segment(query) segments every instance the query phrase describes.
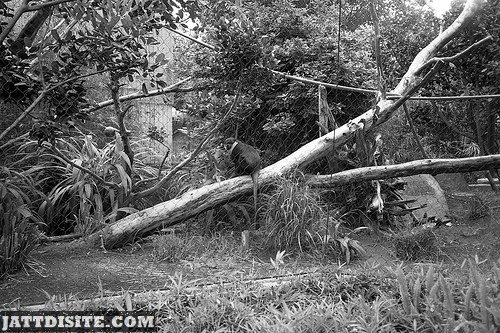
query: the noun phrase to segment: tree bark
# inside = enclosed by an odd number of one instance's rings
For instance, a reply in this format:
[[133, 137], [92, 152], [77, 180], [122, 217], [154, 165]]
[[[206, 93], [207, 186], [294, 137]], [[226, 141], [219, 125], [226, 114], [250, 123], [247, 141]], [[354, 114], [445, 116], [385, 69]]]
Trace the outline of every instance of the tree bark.
[[[403, 78], [392, 92], [403, 97], [395, 101], [382, 99], [377, 105], [376, 110], [372, 109], [325, 135], [305, 145], [287, 157], [261, 170], [259, 181], [260, 186], [271, 183], [275, 178], [297, 169], [301, 169], [316, 160], [327, 155], [333, 147], [338, 147], [344, 144], [361, 128], [367, 130], [388, 120], [405, 101], [423, 84], [419, 78], [422, 71], [432, 63], [433, 56], [474, 18], [474, 14], [481, 8], [482, 0], [468, 0], [461, 14], [443, 33], [438, 36], [416, 56]], [[121, 246], [135, 238], [161, 227], [168, 227], [176, 224], [215, 206], [231, 200], [235, 197], [252, 191], [252, 181], [250, 176], [242, 176], [217, 183], [208, 185], [188, 192], [179, 197], [130, 215], [116, 222], [89, 236], [86, 240], [88, 245], [109, 248]]]
[[306, 180], [307, 184], [316, 187], [331, 187], [340, 186], [351, 183], [407, 176], [419, 174], [430, 174], [434, 175], [442, 173], [456, 173], [483, 170], [490, 168], [496, 168], [500, 167], [500, 154], [494, 155], [455, 159], [427, 159], [414, 161], [396, 165], [365, 167], [344, 171], [329, 175], [313, 175], [307, 176]]

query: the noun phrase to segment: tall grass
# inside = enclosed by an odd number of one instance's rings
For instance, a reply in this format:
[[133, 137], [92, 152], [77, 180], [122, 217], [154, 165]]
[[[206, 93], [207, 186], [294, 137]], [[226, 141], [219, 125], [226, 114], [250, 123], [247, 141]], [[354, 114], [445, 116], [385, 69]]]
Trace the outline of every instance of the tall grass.
[[353, 258], [364, 254], [364, 250], [360, 244], [344, 232], [340, 231], [340, 227], [345, 221], [330, 216], [318, 193], [304, 184], [300, 177], [278, 178], [273, 185], [273, 190], [270, 195], [264, 195], [263, 217], [264, 223], [265, 247], [273, 251], [300, 252], [306, 251], [320, 253], [331, 259], [339, 259], [348, 263]]
[[263, 215], [264, 225], [264, 230], [266, 237], [266, 243], [269, 248], [288, 251], [298, 249], [301, 251], [311, 247], [311, 239], [310, 235], [314, 233], [313, 226], [325, 216], [318, 194], [300, 182], [300, 178], [286, 178], [282, 177], [277, 179], [273, 185], [274, 191], [269, 195], [264, 195], [264, 200], [260, 200], [265, 202]]

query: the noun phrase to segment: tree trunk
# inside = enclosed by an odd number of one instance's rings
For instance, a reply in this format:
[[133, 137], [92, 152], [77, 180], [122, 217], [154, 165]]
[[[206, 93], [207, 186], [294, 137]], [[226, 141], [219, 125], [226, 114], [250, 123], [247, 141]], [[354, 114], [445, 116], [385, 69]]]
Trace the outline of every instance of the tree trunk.
[[307, 183], [312, 186], [319, 187], [332, 187], [345, 185], [350, 183], [399, 177], [421, 174], [425, 174], [456, 173], [483, 170], [490, 168], [496, 168], [500, 167], [500, 154], [494, 155], [475, 157], [456, 159], [431, 159], [419, 160], [395, 165], [366, 167], [349, 170], [329, 175], [312, 175], [307, 177]]
[[[427, 62], [474, 18], [474, 14], [480, 9], [481, 1], [477, 0], [468, 0], [461, 15], [441, 34], [435, 38], [432, 42], [418, 53], [409, 69], [392, 93], [405, 96], [395, 101], [382, 99], [377, 106], [377, 113], [372, 109], [325, 135], [305, 145], [287, 157], [261, 170], [259, 181], [259, 185], [269, 184], [277, 177], [297, 169], [301, 169], [316, 160], [325, 156], [331, 152], [332, 147], [338, 147], [346, 143], [358, 129], [363, 128], [367, 130], [375, 125], [379, 125], [389, 119], [404, 102], [419, 86], [419, 74], [428, 67]], [[106, 248], [121, 246], [130, 241], [157, 228], [171, 226], [183, 221], [217, 205], [231, 200], [237, 196], [252, 192], [252, 181], [250, 176], [242, 176], [206, 186], [188, 192], [179, 197], [130, 215], [116, 222], [89, 236], [86, 241], [92, 246], [102, 246]]]

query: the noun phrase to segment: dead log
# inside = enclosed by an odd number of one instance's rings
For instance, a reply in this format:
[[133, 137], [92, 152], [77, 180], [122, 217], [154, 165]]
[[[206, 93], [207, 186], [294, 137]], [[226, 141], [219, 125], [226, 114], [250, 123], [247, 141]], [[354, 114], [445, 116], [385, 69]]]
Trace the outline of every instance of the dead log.
[[80, 238], [84, 235], [80, 233], [75, 233], [73, 234], [64, 235], [56, 236], [50, 236], [41, 235], [40, 240], [42, 243], [49, 242], [59, 242], [70, 241], [75, 239]]
[[500, 154], [494, 155], [454, 159], [428, 159], [420, 160], [394, 165], [366, 167], [344, 171], [329, 175], [311, 175], [307, 176], [307, 182], [310, 186], [319, 187], [334, 187], [356, 182], [360, 182], [372, 180], [376, 180], [422, 174], [430, 174], [434, 175], [442, 173], [455, 173], [485, 170], [492, 168], [500, 168]]
[[[439, 64], [443, 62], [433, 58], [438, 51], [458, 34], [473, 19], [475, 14], [481, 8], [482, 0], [468, 0], [462, 12], [453, 23], [427, 46], [418, 53], [407, 72], [397, 86], [391, 93], [402, 96], [397, 100], [387, 100], [383, 99], [373, 108], [333, 131], [305, 145], [290, 155], [270, 166], [263, 169], [259, 178], [259, 186], [267, 184], [277, 177], [297, 169], [301, 169], [316, 160], [325, 156], [330, 153], [333, 147], [338, 147], [345, 144], [358, 130], [367, 130], [388, 120], [406, 100], [420, 88], [436, 71], [436, 67], [421, 80], [420, 76], [431, 64]], [[120, 246], [152, 230], [177, 224], [204, 211], [224, 202], [230, 201], [239, 195], [252, 192], [252, 179], [246, 175], [206, 186], [186, 193], [181, 196], [130, 215], [114, 223], [91, 235], [86, 239], [87, 245], [109, 248]]]
[[[162, 289], [143, 291], [145, 290], [132, 291], [128, 290], [116, 295], [94, 297], [78, 300], [67, 300], [59, 301], [60, 295], [53, 295], [48, 302], [41, 304], [24, 305], [18, 304], [14, 306], [12, 303], [4, 304], [0, 304], [1, 307], [7, 311], [41, 311], [49, 309], [52, 310], [65, 310], [73, 308], [83, 308], [86, 306], [95, 306], [100, 305], [104, 308], [109, 306], [112, 302], [122, 303], [127, 299], [136, 304], [150, 303], [154, 301], [163, 301], [171, 297], [176, 297], [171, 286], [166, 286]], [[222, 287], [237, 286], [242, 285], [246, 287], [256, 286], [260, 289], [266, 289], [275, 288], [292, 283], [295, 281], [304, 281], [304, 279], [313, 279], [321, 276], [321, 272], [317, 271], [312, 271], [308, 272], [292, 273], [282, 275], [248, 278], [243, 280], [210, 282], [206, 283], [192, 284], [182, 290], [186, 294], [192, 294], [209, 293]], [[341, 273], [346, 277], [353, 277], [348, 273]], [[230, 293], [233, 288], [222, 288]]]

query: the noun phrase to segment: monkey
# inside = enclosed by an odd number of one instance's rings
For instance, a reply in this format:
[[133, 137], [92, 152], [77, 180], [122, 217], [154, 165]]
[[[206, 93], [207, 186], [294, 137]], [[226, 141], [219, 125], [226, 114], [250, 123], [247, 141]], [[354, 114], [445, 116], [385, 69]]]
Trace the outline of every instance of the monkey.
[[257, 203], [258, 181], [258, 177], [261, 167], [261, 159], [259, 153], [255, 148], [232, 137], [225, 139], [226, 148], [229, 149], [229, 154], [235, 168], [234, 176], [249, 175], [251, 176], [253, 184], [254, 210], [255, 228], [258, 229], [259, 227], [256, 216], [257, 212]]

